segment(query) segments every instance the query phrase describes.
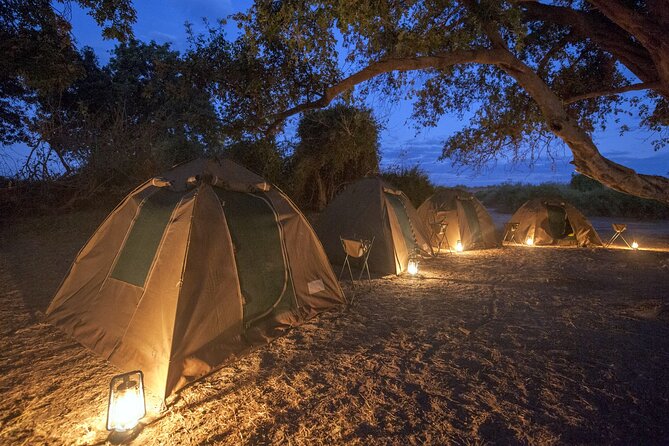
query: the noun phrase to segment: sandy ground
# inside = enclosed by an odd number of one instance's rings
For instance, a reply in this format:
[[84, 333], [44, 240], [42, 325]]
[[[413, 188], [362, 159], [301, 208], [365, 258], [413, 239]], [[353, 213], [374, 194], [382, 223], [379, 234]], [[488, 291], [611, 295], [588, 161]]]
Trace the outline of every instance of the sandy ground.
[[[349, 311], [325, 314], [183, 391], [166, 413], [152, 414], [134, 444], [287, 444], [291, 445], [334, 444], [669, 444], [669, 252], [592, 249], [513, 247], [441, 257], [422, 262], [421, 278], [387, 277], [345, 287], [356, 303]], [[103, 444], [108, 437], [104, 429], [107, 385], [116, 370], [43, 321], [43, 313], [72, 259], [105, 213], [89, 212], [54, 218], [28, 219], [0, 229], [0, 444]], [[660, 235], [667, 222], [655, 224]]]

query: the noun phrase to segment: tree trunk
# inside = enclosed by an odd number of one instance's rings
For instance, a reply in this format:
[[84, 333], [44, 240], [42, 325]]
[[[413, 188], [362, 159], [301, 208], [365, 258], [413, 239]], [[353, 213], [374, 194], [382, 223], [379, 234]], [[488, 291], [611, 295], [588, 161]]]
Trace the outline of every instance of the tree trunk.
[[316, 181], [317, 195], [317, 209], [320, 213], [326, 207], [327, 203], [327, 192], [325, 188], [323, 179], [321, 177], [319, 173], [315, 177]]
[[653, 199], [669, 205], [669, 179], [661, 176], [638, 174], [634, 170], [616, 163], [602, 156], [589, 134], [579, 127], [576, 121], [569, 117], [560, 99], [531, 68], [526, 65], [507, 50], [504, 63], [498, 64], [501, 69], [517, 81], [539, 106], [552, 132], [566, 143], [573, 153], [576, 171], [594, 179], [615, 190], [640, 197]]

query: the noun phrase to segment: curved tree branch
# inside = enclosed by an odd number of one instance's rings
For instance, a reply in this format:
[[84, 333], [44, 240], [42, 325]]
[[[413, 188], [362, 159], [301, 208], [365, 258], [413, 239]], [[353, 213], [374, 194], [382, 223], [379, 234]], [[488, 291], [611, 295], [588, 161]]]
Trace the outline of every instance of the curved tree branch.
[[618, 0], [587, 0], [604, 15], [622, 29], [626, 31], [632, 36], [647, 50], [655, 65], [659, 78], [662, 82], [664, 96], [669, 98], [669, 41], [666, 36], [669, 24], [666, 20], [666, 1], [663, 7], [665, 9], [664, 14], [645, 14], [631, 9], [623, 4]]
[[383, 74], [398, 71], [408, 71], [438, 69], [445, 69], [458, 64], [469, 63], [493, 64], [500, 61], [501, 52], [494, 49], [478, 49], [465, 51], [456, 51], [428, 56], [404, 57], [391, 57], [374, 62], [325, 90], [320, 98], [305, 102], [275, 115], [270, 118], [269, 131], [275, 130], [281, 122], [294, 115], [313, 109], [326, 107], [334, 98], [361, 83]]
[[[502, 40], [497, 26], [490, 22], [484, 22], [482, 27], [493, 45], [504, 53], [505, 61], [496, 65], [514, 79], [538, 105], [551, 131], [568, 145], [573, 155], [573, 161], [576, 171], [594, 179], [615, 190], [644, 198], [648, 198], [669, 204], [669, 178], [656, 175], [639, 174], [633, 170], [609, 160], [600, 153], [589, 134], [578, 125], [577, 121], [569, 116], [562, 102], [538, 74], [514, 55]], [[463, 0], [469, 4], [475, 0]]]
[[[569, 28], [582, 39], [590, 39], [601, 48], [611, 54], [629, 69], [643, 82], [651, 82], [659, 79], [658, 70], [648, 50], [624, 30], [600, 14], [591, 12], [581, 11], [566, 7], [548, 5], [530, 0], [518, 0], [517, 2], [523, 9], [525, 19], [531, 21], [540, 21], [555, 24]], [[669, 84], [661, 86], [661, 93], [669, 98]]]
[[660, 84], [659, 80], [655, 82], [647, 82], [634, 84], [602, 91], [596, 91], [574, 96], [563, 100], [563, 104], [569, 104], [583, 100], [606, 96], [611, 96], [627, 92], [652, 89], [656, 89]]
[[[573, 163], [577, 171], [615, 190], [641, 197], [653, 199], [669, 205], [669, 179], [661, 176], [639, 174], [633, 170], [609, 160], [600, 153], [589, 134], [578, 125], [577, 121], [569, 116], [562, 101], [541, 78], [537, 73], [519, 59], [510, 51], [493, 23], [483, 23], [482, 27], [493, 45], [493, 49], [481, 49], [407, 58], [389, 58], [372, 63], [363, 69], [327, 89], [319, 99], [303, 103], [276, 115], [271, 125], [275, 126], [288, 117], [307, 110], [327, 106], [336, 96], [361, 83], [382, 74], [397, 71], [444, 69], [457, 64], [474, 63], [495, 65], [514, 79], [533, 99], [539, 107], [551, 131], [568, 145], [573, 155]], [[475, 13], [479, 5], [473, 0], [463, 0], [464, 4]]]
[[605, 185], [615, 190], [645, 198], [654, 199], [669, 205], [669, 179], [661, 176], [639, 174], [633, 170], [609, 160], [601, 154], [588, 133], [578, 126], [577, 122], [568, 115], [561, 101], [535, 72], [509, 52], [507, 62], [498, 66], [516, 80], [538, 105], [547, 121], [548, 125], [552, 132], [567, 144], [573, 155], [573, 163], [577, 171], [600, 182]]

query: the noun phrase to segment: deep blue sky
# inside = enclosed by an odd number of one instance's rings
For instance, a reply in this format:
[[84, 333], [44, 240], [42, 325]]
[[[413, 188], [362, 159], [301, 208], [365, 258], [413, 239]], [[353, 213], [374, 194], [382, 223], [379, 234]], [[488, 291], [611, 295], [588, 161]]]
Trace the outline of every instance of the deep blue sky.
[[[573, 170], [570, 165], [571, 155], [566, 147], [558, 151], [564, 155], [555, 161], [540, 158], [531, 168], [526, 165], [511, 165], [502, 161], [480, 173], [453, 168], [449, 161], [436, 161], [440, 154], [443, 140], [464, 125], [454, 116], [445, 116], [436, 128], [424, 129], [418, 133], [408, 119], [411, 113], [411, 103], [406, 101], [391, 105], [378, 96], [368, 100], [376, 115], [385, 125], [381, 138], [382, 162], [384, 166], [397, 164], [408, 166], [418, 163], [428, 172], [435, 183], [446, 185], [462, 184], [475, 186], [499, 183], [504, 181], [538, 183], [548, 181], [567, 182]], [[185, 25], [187, 21], [193, 24], [195, 31], [203, 31], [202, 18], [213, 22], [230, 14], [248, 8], [250, 1], [168, 0], [137, 0], [133, 3], [137, 11], [137, 21], [134, 27], [135, 37], [145, 41], [153, 40], [159, 43], [170, 42], [175, 49], [182, 51], [187, 47]], [[650, 136], [646, 131], [634, 130], [621, 137], [618, 133], [617, 125], [613, 124], [604, 132], [596, 132], [593, 138], [603, 154], [615, 161], [644, 173], [669, 175], [669, 150], [654, 152], [650, 143]], [[79, 9], [73, 8], [72, 15], [73, 33], [79, 46], [92, 46], [103, 64], [109, 59], [109, 52], [116, 42], [102, 40], [99, 29], [92, 19]], [[635, 120], [630, 118], [626, 123], [633, 129], [637, 128]], [[234, 26], [229, 25], [230, 30], [234, 33]]]

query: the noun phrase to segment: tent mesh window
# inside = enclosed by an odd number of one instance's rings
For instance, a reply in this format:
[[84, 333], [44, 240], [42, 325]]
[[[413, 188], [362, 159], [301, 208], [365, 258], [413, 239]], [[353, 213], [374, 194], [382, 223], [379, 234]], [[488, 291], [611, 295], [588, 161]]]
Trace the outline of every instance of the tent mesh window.
[[295, 300], [295, 296], [291, 276], [286, 260], [281, 230], [272, 206], [262, 193], [250, 193], [225, 190], [216, 188], [216, 192], [222, 204], [234, 247], [235, 258], [241, 291], [244, 298], [244, 321], [247, 326], [273, 312], [279, 312], [291, 309]]
[[416, 239], [411, 226], [411, 223], [404, 205], [400, 197], [400, 196], [384, 192], [385, 196], [391, 204], [399, 221], [405, 243], [408, 251], [413, 250], [417, 244]]
[[567, 216], [566, 211], [563, 206], [546, 204], [548, 215], [549, 232], [552, 237], [556, 239], [565, 239], [574, 236], [572, 228]]
[[472, 238], [472, 243], [474, 247], [478, 246], [483, 244], [482, 234], [477, 213], [472, 199], [458, 198], [459, 201], [465, 213], [466, 218], [468, 223]]
[[132, 226], [112, 272], [111, 277], [140, 287], [144, 287], [145, 282], [165, 231], [169, 223], [172, 214], [184, 194], [161, 188], [144, 200], [140, 206], [137, 216]]

